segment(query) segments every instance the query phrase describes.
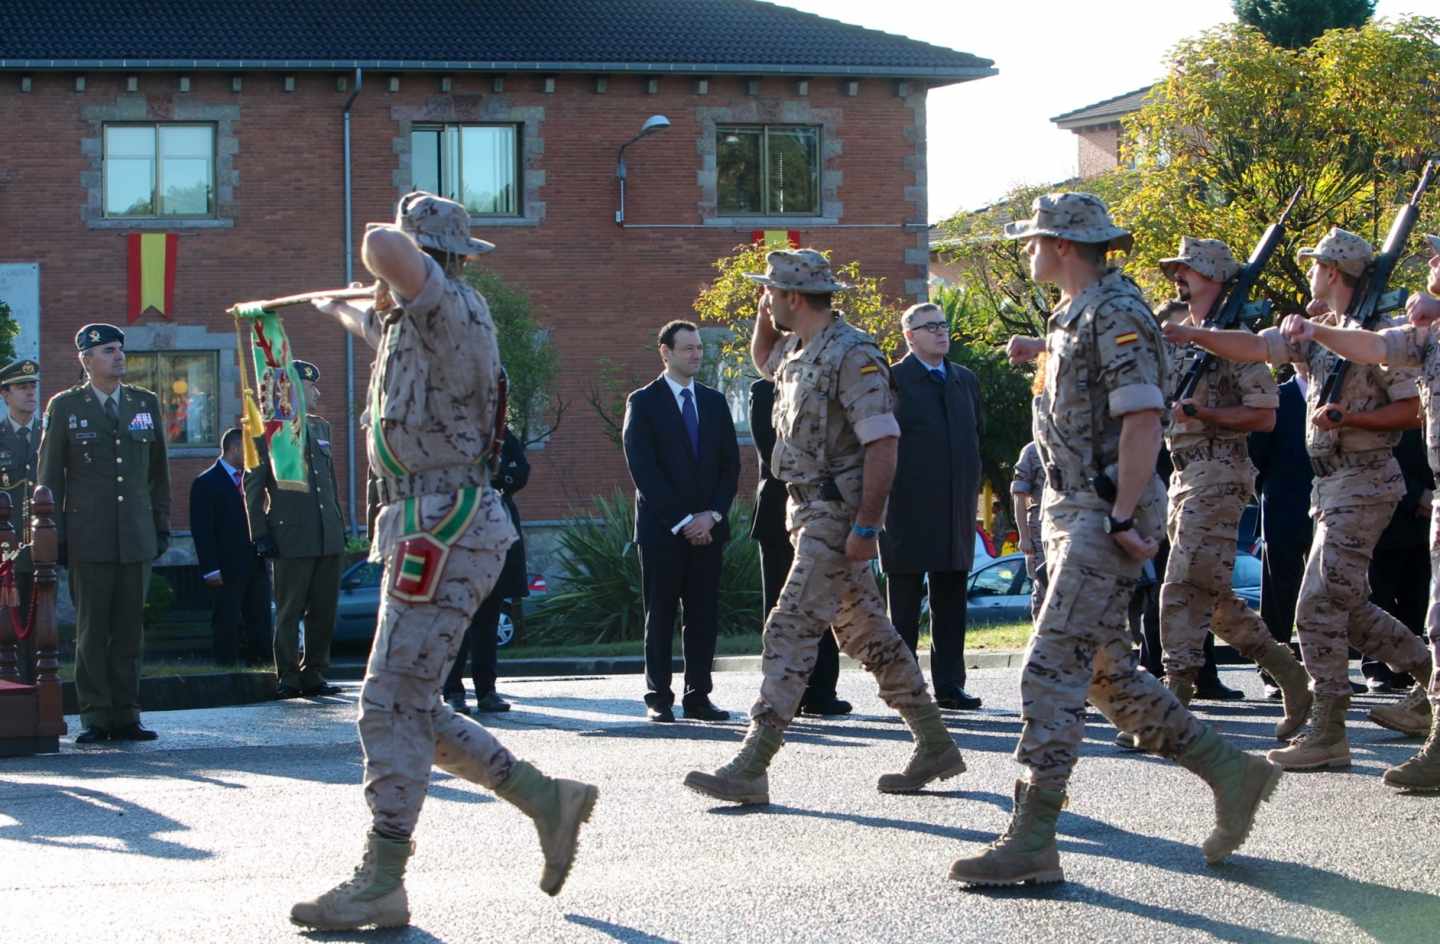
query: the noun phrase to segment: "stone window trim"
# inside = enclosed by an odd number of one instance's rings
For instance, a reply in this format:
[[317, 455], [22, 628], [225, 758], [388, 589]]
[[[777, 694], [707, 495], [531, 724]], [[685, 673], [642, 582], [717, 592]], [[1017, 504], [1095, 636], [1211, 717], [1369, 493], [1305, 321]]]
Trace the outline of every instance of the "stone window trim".
[[[239, 104], [212, 104], [178, 93], [168, 99], [140, 94], [120, 94], [112, 104], [85, 106], [81, 117], [90, 127], [90, 133], [81, 139], [81, 150], [88, 163], [79, 180], [86, 196], [81, 209], [82, 220], [88, 229], [128, 231], [177, 231], [233, 228], [237, 214], [236, 189], [239, 181], [234, 159], [240, 148], [234, 126], [240, 115]], [[165, 217], [105, 218], [103, 207], [104, 153], [103, 136], [106, 123], [209, 123], [215, 125], [215, 211], [213, 217], [203, 218]]]
[[[843, 109], [817, 107], [802, 99], [758, 99], [721, 107], [697, 107], [695, 111], [699, 132], [696, 148], [700, 158], [697, 182], [701, 190], [699, 214], [705, 225], [730, 226], [749, 224], [791, 228], [818, 225], [836, 225], [844, 219], [843, 206], [838, 195], [844, 177], [835, 162], [843, 152], [843, 136], [841, 132]], [[820, 214], [813, 217], [786, 215], [750, 217], [721, 216], [718, 206], [717, 128], [723, 125], [800, 125], [820, 127]]]
[[535, 227], [544, 221], [546, 207], [541, 192], [545, 182], [543, 129], [544, 108], [539, 106], [515, 107], [505, 95], [465, 94], [443, 94], [429, 97], [422, 105], [399, 105], [391, 107], [391, 117], [397, 128], [392, 145], [397, 161], [393, 177], [396, 201], [413, 189], [411, 133], [415, 124], [485, 124], [507, 123], [517, 125], [521, 135], [519, 172], [522, 179], [521, 215], [510, 217], [477, 217], [471, 221], [472, 231], [500, 227]]
[[[203, 326], [167, 323], [126, 326], [125, 349], [138, 353], [162, 352], [167, 353], [218, 353], [218, 385], [219, 397], [218, 426], [220, 431], [237, 424], [242, 412], [239, 368], [236, 358], [236, 335], [234, 331], [214, 332]], [[193, 458], [213, 458], [218, 455], [218, 448], [211, 446], [167, 446], [170, 459]]]

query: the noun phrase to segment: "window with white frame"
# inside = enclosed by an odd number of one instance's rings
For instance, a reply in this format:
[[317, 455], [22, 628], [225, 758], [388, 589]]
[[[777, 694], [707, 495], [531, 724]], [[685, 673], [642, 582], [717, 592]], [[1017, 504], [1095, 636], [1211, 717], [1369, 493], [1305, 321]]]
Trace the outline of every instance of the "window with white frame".
[[447, 125], [415, 125], [411, 131], [412, 184], [414, 189], [438, 194], [463, 204], [470, 216], [519, 216], [523, 211], [521, 197], [520, 126], [513, 124], [451, 124]]
[[215, 211], [215, 125], [207, 123], [115, 123], [105, 125], [103, 131], [103, 210], [106, 218], [200, 218], [213, 216]]

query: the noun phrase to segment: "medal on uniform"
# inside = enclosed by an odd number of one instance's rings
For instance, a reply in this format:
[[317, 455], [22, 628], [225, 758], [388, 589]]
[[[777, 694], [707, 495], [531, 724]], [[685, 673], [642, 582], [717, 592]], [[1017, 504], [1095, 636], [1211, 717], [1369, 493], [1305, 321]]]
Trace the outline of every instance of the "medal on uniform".
[[480, 488], [471, 486], [457, 491], [454, 505], [432, 528], [424, 529], [419, 522], [418, 497], [407, 498], [403, 505], [405, 535], [399, 543], [390, 562], [388, 594], [393, 598], [408, 603], [428, 603], [433, 600], [452, 545], [464, 533], [480, 509]]

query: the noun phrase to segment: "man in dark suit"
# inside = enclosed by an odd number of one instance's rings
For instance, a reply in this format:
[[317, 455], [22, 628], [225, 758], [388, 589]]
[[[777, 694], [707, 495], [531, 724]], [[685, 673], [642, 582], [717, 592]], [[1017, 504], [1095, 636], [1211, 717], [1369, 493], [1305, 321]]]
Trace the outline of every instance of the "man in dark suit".
[[733, 422], [724, 395], [693, 380], [703, 364], [703, 347], [696, 324], [671, 320], [659, 333], [659, 352], [666, 369], [654, 382], [628, 395], [623, 427], [623, 442], [628, 469], [636, 488], [635, 542], [639, 549], [645, 606], [646, 694], [647, 717], [654, 722], [673, 722], [672, 645], [677, 608], [684, 604], [683, 646], [685, 683], [682, 705], [686, 718], [721, 721], [729, 716], [709, 700], [717, 624], [717, 599], [724, 543], [729, 537], [727, 515], [738, 486], [739, 454]]
[[[1262, 550], [1261, 616], [1274, 638], [1289, 645], [1294, 631], [1296, 608], [1312, 534], [1309, 510], [1313, 474], [1305, 444], [1307, 378], [1297, 372], [1296, 376], [1278, 386], [1279, 402], [1273, 432], [1249, 434], [1249, 455], [1258, 472], [1256, 490], [1259, 495]], [[1266, 679], [1266, 696], [1277, 701], [1281, 693]]]
[[225, 666], [241, 660], [253, 664], [265, 661], [271, 647], [270, 586], [268, 571], [249, 538], [243, 488], [243, 441], [240, 429], [226, 429], [221, 441], [221, 454], [215, 463], [192, 482], [189, 503], [191, 527], [202, 580], [214, 591], [212, 620], [214, 660]]
[[901, 431], [896, 472], [879, 546], [892, 623], [914, 653], [917, 647], [922, 596], [929, 592], [931, 636], [931, 672], [937, 705], [948, 710], [979, 708], [982, 700], [965, 692], [964, 638], [966, 633], [968, 572], [973, 562], [976, 512], [981, 474], [979, 440], [984, 424], [978, 381], [971, 371], [945, 359], [951, 343], [944, 311], [932, 303], [912, 305], [901, 318], [909, 354], [890, 369], [896, 396], [896, 415]]
[[[784, 482], [774, 477], [769, 463], [776, 439], [772, 416], [775, 389], [773, 381], [761, 378], [751, 385], [749, 407], [750, 429], [759, 464], [759, 476], [756, 488], [755, 509], [750, 536], [759, 545], [764, 613], [768, 615], [778, 602], [779, 594], [793, 563], [794, 551], [786, 524], [786, 506], [788, 495]], [[799, 714], [820, 717], [845, 715], [852, 711], [853, 705], [837, 697], [839, 662], [838, 645], [833, 633], [824, 633], [819, 640], [816, 663], [799, 706]]]

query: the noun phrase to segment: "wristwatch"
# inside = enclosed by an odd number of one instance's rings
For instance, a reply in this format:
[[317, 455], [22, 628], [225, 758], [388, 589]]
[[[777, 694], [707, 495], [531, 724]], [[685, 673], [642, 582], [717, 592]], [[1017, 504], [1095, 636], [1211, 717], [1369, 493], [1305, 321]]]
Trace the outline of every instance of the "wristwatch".
[[867, 527], [856, 524], [852, 525], [852, 532], [860, 538], [867, 540], [877, 537], [880, 529], [876, 527]]
[[1118, 519], [1110, 515], [1107, 515], [1104, 526], [1105, 533], [1112, 535], [1129, 530], [1134, 526], [1134, 521], [1133, 517], [1125, 519]]
[[724, 520], [724, 516], [717, 511], [712, 510], [708, 512], [713, 518], [715, 524], [719, 524]]

